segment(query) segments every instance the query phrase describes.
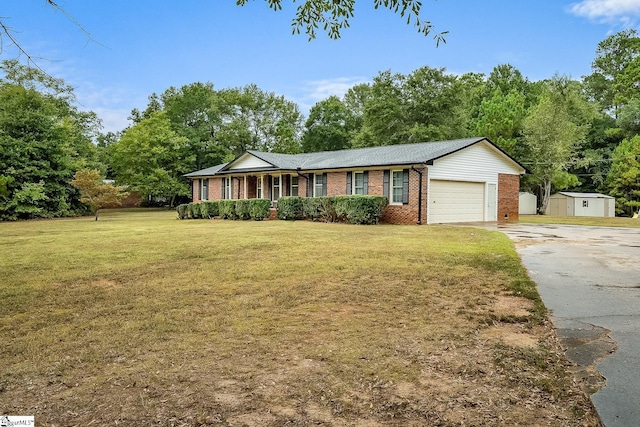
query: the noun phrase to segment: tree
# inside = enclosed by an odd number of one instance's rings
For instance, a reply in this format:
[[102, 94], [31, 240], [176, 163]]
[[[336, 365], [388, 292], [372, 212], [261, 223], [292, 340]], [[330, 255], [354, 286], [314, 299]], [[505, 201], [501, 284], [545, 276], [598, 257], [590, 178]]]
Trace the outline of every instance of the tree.
[[640, 206], [640, 135], [629, 139], [624, 139], [613, 152], [611, 168], [607, 177], [607, 185], [610, 190], [610, 194], [616, 198], [616, 205], [618, 212], [631, 216]]
[[638, 97], [637, 86], [640, 81], [639, 59], [640, 55], [640, 38], [635, 30], [629, 29], [617, 33], [607, 38], [598, 44], [592, 68], [593, 73], [585, 78], [585, 82], [593, 99], [599, 103], [604, 111], [611, 111], [617, 117], [619, 107], [625, 104], [629, 99], [629, 92], [635, 84], [636, 90], [632, 97]]
[[176, 196], [186, 196], [190, 194], [190, 189], [182, 175], [192, 171], [194, 154], [189, 151], [188, 139], [179, 135], [171, 129], [171, 124], [167, 117], [166, 113], [161, 111], [151, 114], [149, 118], [143, 120], [126, 131], [119, 140], [111, 145], [111, 164], [119, 183], [128, 185], [132, 189], [140, 192], [141, 196], [146, 197], [165, 199], [173, 206]]
[[[354, 17], [355, 0], [302, 0], [292, 21], [293, 34], [300, 34], [302, 28], [310, 40], [315, 39], [317, 30], [320, 26], [332, 40], [340, 38], [342, 30], [349, 27], [349, 19]], [[421, 19], [422, 2], [418, 0], [373, 0], [375, 10], [381, 7], [391, 10], [395, 13], [399, 13], [401, 18], [405, 18], [408, 25], [412, 23], [418, 32], [426, 36], [433, 32], [434, 28], [432, 22]], [[283, 0], [265, 0], [273, 11], [282, 10]], [[437, 47], [440, 42], [446, 42], [445, 37], [447, 31], [435, 33], [434, 37]], [[250, 0], [236, 0], [237, 5], [244, 6]]]
[[14, 61], [3, 61], [0, 68], [5, 74], [0, 80], [0, 172], [5, 178], [6, 200], [0, 207], [0, 219], [25, 219], [43, 216], [65, 216], [82, 207], [77, 199], [75, 191], [69, 182], [74, 173], [84, 165], [97, 165], [96, 150], [92, 141], [99, 123], [94, 113], [79, 112], [72, 103], [74, 98], [72, 89], [61, 80], [52, 78], [36, 69], [25, 67]]
[[119, 206], [123, 198], [127, 197], [128, 194], [123, 187], [116, 186], [110, 183], [105, 183], [101, 176], [99, 171], [95, 169], [82, 169], [75, 174], [71, 184], [79, 190], [81, 194], [80, 202], [87, 204], [95, 215], [95, 221], [98, 221], [99, 210], [106, 207]]
[[485, 98], [480, 105], [477, 117], [472, 120], [472, 128], [475, 135], [487, 137], [512, 156], [515, 154], [515, 148], [522, 131], [524, 120], [526, 116], [525, 101], [525, 97], [520, 93], [514, 90], [510, 92], [505, 96], [499, 90], [495, 90], [493, 94], [490, 98]]
[[354, 126], [354, 119], [347, 107], [337, 96], [332, 96], [327, 99], [316, 103], [310, 110], [309, 117], [305, 124], [305, 132], [302, 139], [302, 151], [307, 152], [330, 151], [346, 149], [351, 147], [351, 132]]
[[300, 152], [300, 140], [302, 132], [302, 116], [297, 105], [273, 93], [263, 91], [254, 84], [240, 88], [226, 89], [218, 92], [220, 99], [220, 109], [222, 116], [222, 124], [219, 129], [216, 138], [217, 142], [222, 146], [226, 147], [232, 155], [236, 156], [248, 149], [292, 154]]
[[577, 178], [570, 176], [567, 171], [575, 161], [576, 150], [584, 140], [589, 126], [588, 105], [577, 90], [577, 86], [567, 78], [555, 76], [552, 80], [548, 81], [537, 105], [532, 107], [524, 123], [524, 143], [526, 151], [526, 158], [525, 165], [532, 171], [532, 176], [528, 177], [529, 181], [539, 189], [539, 196], [540, 212], [545, 212], [554, 183], [560, 188], [578, 185]]

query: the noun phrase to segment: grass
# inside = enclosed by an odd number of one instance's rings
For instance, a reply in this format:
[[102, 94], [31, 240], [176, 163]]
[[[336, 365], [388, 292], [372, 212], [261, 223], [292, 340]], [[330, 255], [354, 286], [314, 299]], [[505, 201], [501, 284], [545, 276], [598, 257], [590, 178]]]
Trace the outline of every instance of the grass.
[[526, 223], [551, 224], [562, 224], [588, 226], [613, 227], [640, 228], [640, 220], [638, 219], [619, 217], [608, 218], [602, 217], [565, 217], [542, 215], [519, 215], [519, 222]]
[[[213, 220], [177, 221], [174, 212], [137, 210], [106, 210], [99, 221], [82, 218], [0, 224], [0, 414], [34, 414], [39, 425], [88, 425], [93, 424], [263, 426], [302, 425], [598, 425], [597, 416], [567, 372], [539, 298], [509, 240], [503, 234], [480, 229], [439, 226], [364, 226], [280, 221], [248, 222]], [[518, 345], [526, 337], [534, 345]]]

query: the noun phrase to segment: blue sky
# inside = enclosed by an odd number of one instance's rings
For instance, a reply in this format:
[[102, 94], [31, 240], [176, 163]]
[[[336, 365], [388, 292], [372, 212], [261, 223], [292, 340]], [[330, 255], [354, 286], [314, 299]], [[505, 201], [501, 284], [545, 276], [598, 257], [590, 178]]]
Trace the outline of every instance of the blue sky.
[[[91, 41], [68, 17], [46, 5], [45, 0], [3, 0], [0, 15], [4, 23], [12, 28], [23, 47], [32, 55], [44, 58], [37, 62], [40, 67], [74, 86], [81, 108], [95, 111], [103, 119], [104, 131], [119, 131], [129, 124], [127, 118], [132, 108], [144, 109], [150, 94], [197, 81], [213, 83], [216, 88], [237, 87], [255, 83], [262, 89], [280, 94], [297, 103], [305, 115], [313, 104], [333, 94], [341, 95], [352, 85], [370, 80], [380, 71], [389, 70], [406, 74], [422, 66], [443, 67], [450, 73], [480, 72], [488, 74], [496, 65], [510, 63], [531, 80], [546, 79], [558, 72], [579, 79], [590, 72], [597, 44], [611, 34], [626, 28], [640, 28], [640, 0], [423, 0], [422, 18], [432, 21], [437, 31], [448, 31], [447, 42], [437, 47], [431, 37], [424, 37], [389, 10], [373, 10], [373, 0], [356, 0], [356, 15], [339, 40], [331, 40], [323, 34], [309, 43], [305, 35], [291, 35], [291, 22], [296, 6], [289, 0], [285, 0], [282, 12], [272, 12], [264, 0], [253, 0], [243, 7], [236, 6], [234, 0], [57, 0], [58, 4], [82, 25], [95, 41]], [[17, 55], [4, 38], [1, 59]]]

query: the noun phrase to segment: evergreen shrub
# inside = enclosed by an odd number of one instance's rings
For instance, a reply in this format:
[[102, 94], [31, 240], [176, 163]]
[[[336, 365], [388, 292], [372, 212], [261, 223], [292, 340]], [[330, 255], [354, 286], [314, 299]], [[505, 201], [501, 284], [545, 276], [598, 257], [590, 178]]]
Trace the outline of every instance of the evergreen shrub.
[[296, 196], [286, 196], [278, 199], [277, 209], [278, 215], [278, 219], [283, 220], [287, 220], [304, 219], [305, 217], [304, 208], [303, 204], [304, 198]]

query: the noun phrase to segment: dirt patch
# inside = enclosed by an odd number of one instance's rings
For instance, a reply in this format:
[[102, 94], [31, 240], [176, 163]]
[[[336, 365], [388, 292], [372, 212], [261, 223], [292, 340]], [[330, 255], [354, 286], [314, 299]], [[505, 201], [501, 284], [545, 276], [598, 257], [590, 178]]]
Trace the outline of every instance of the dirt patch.
[[521, 325], [511, 324], [500, 324], [489, 327], [488, 329], [481, 331], [480, 337], [494, 343], [502, 343], [511, 346], [525, 348], [535, 348], [539, 343], [538, 338], [529, 331], [524, 329]]

